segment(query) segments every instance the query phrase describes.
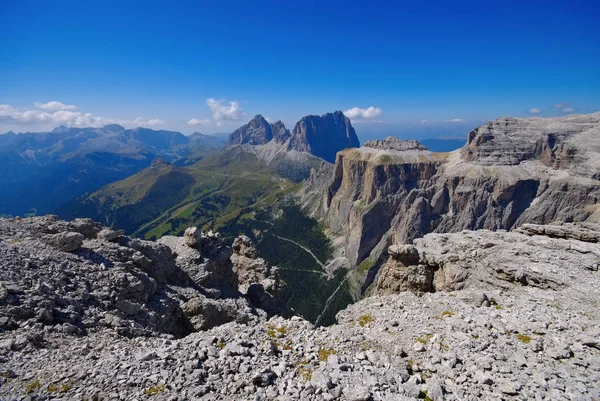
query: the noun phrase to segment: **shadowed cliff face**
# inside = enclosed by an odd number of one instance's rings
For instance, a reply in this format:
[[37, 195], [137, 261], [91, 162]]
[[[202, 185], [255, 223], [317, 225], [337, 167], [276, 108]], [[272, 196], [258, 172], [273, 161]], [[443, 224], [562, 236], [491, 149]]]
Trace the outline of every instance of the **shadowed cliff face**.
[[351, 124], [350, 120], [340, 111], [319, 116], [312, 115], [304, 117], [297, 123], [293, 131], [291, 140], [287, 150], [294, 150], [311, 153], [331, 163], [335, 161], [336, 153], [340, 150], [347, 148], [354, 148], [359, 146], [359, 142], [355, 131]]
[[335, 236], [344, 238], [344, 254], [349, 266], [363, 266], [352, 273], [351, 280], [357, 298], [374, 279], [378, 266], [388, 257], [384, 252], [391, 243], [408, 243], [430, 232], [454, 232], [466, 229], [510, 230], [524, 223], [548, 224], [554, 220], [580, 221], [597, 219], [600, 194], [600, 112], [593, 115], [546, 119], [539, 118], [525, 119], [502, 118], [488, 123], [470, 133], [467, 144], [460, 150], [449, 153], [432, 153], [417, 143], [391, 139], [369, 142], [359, 149], [348, 149], [338, 153], [335, 166], [312, 176], [300, 199], [312, 214], [322, 219]]

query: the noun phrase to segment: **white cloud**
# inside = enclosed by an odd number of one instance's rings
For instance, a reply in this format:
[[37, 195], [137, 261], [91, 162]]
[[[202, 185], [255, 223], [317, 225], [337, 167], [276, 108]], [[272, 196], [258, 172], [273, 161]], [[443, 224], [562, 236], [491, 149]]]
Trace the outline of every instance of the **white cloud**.
[[272, 118], [268, 117], [266, 117], [265, 120], [269, 123], [271, 124], [275, 122], [274, 121]]
[[35, 107], [46, 111], [53, 111], [51, 112], [66, 110], [75, 110], [77, 107], [74, 105], [67, 105], [57, 101], [51, 101], [44, 103], [38, 102], [34, 102]]
[[569, 107], [565, 108], [562, 111], [566, 113], [571, 113], [575, 111], [575, 108]]
[[[59, 102], [55, 102], [41, 103], [37, 102], [33, 104], [42, 110], [34, 109], [19, 109], [7, 104], [0, 105], [0, 123], [41, 125], [45, 124], [64, 125], [70, 127], [100, 127], [109, 124], [119, 124], [130, 127], [146, 126], [151, 125], [161, 125], [165, 122], [159, 118], [147, 119], [138, 116], [135, 120], [117, 119], [110, 119], [87, 113], [65, 109], [71, 107], [71, 105], [65, 105]], [[50, 112], [48, 108], [54, 108], [56, 111]], [[56, 110], [60, 104], [62, 109]]]
[[561, 109], [565, 108], [570, 104], [567, 102], [560, 102], [562, 103], [555, 104], [553, 107], [556, 109]]
[[203, 119], [191, 118], [187, 123], [188, 126], [196, 126], [198, 125], [203, 126], [207, 126], [211, 124], [211, 120], [209, 119]]
[[364, 119], [369, 119], [377, 117], [382, 114], [382, 109], [371, 106], [365, 109], [362, 109], [358, 107], [354, 107], [345, 111], [344, 113], [348, 118], [353, 119], [357, 118]]
[[537, 108], [532, 108], [528, 110], [528, 113], [531, 114], [538, 114], [542, 113], [542, 110]]
[[427, 124], [432, 122], [431, 120], [423, 119], [425, 120], [421, 120], [420, 123], [421, 124]]
[[241, 107], [240, 102], [236, 101], [230, 101], [228, 102], [222, 99], [217, 100], [212, 98], [206, 100], [207, 105], [211, 111], [214, 120], [219, 121], [225, 120], [234, 121], [240, 120], [246, 114]]
[[148, 121], [148, 125], [154, 126], [155, 125], [163, 125], [166, 123], [163, 120], [156, 118], [152, 119], [149, 119]]
[[453, 118], [455, 119], [451, 119], [444, 122], [453, 123], [462, 123], [463, 121], [463, 119], [457, 118]]

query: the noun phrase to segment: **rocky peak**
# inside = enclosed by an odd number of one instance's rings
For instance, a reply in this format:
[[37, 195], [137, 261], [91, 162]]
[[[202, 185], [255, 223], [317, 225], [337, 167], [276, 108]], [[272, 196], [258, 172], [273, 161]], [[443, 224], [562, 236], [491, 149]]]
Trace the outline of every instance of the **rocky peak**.
[[331, 163], [335, 162], [336, 153], [341, 150], [348, 148], [354, 148], [360, 146], [358, 138], [354, 129], [351, 124], [350, 119], [345, 116], [340, 110], [333, 113], [328, 113], [321, 116], [311, 115], [303, 117], [296, 125], [293, 131], [291, 140], [288, 149], [311, 153]]
[[118, 124], [108, 124], [110, 125], [106, 125], [102, 128], [106, 131], [114, 133], [121, 133], [125, 131], [125, 128], [122, 126]]
[[382, 140], [374, 140], [366, 141], [362, 146], [374, 149], [385, 150], [405, 151], [414, 150], [428, 150], [426, 147], [415, 140], [401, 140], [399, 137], [390, 136]]
[[291, 135], [290, 131], [286, 128], [283, 122], [279, 120], [280, 121], [277, 121], [271, 125], [272, 128], [273, 138], [276, 142], [283, 143], [287, 141], [291, 136]]
[[255, 116], [246, 124], [234, 131], [229, 138], [229, 146], [240, 144], [259, 145], [265, 144], [273, 139], [273, 132], [271, 126], [261, 114]]
[[55, 127], [52, 131], [52, 133], [63, 133], [68, 132], [69, 128], [68, 127], [64, 125], [62, 125]]

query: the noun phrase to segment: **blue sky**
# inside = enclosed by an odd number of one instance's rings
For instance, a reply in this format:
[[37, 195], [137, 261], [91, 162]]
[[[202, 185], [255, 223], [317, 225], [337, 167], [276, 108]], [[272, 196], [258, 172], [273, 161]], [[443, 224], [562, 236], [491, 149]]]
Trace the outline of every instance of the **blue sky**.
[[469, 1], [458, 4], [446, 1], [374, 2], [332, 1], [231, 1], [226, 2], [40, 1], [3, 2], [0, 19], [0, 131], [41, 131], [62, 123], [70, 125], [95, 125], [112, 122], [191, 132], [229, 132], [258, 113], [275, 120], [282, 119], [290, 129], [302, 115], [357, 108], [349, 114], [363, 137], [393, 134], [416, 137], [461, 135], [486, 120], [502, 116], [544, 116], [591, 112], [600, 108], [600, 6], [597, 1]]

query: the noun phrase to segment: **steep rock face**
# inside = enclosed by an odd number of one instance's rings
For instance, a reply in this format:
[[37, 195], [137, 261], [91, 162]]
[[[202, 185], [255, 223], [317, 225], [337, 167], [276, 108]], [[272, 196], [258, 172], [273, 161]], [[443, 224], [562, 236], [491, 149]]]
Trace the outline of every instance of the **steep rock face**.
[[350, 280], [357, 298], [370, 285], [380, 265], [386, 260], [385, 250], [393, 243], [408, 243], [430, 232], [452, 232], [468, 229], [511, 229], [526, 223], [547, 224], [555, 220], [570, 221], [594, 220], [599, 218], [600, 188], [600, 114], [543, 119], [499, 119], [488, 123], [470, 133], [468, 142], [463, 149], [449, 153], [432, 153], [415, 144], [394, 140], [374, 141], [358, 149], [347, 149], [339, 153], [334, 167], [313, 174], [299, 199], [312, 215], [322, 219], [341, 243], [346, 243], [343, 253], [351, 267], [360, 265], [370, 267], [353, 271]]
[[240, 144], [259, 145], [265, 144], [273, 139], [272, 125], [266, 121], [262, 115], [257, 115], [248, 122], [248, 123], [239, 128], [232, 133], [229, 138], [229, 146]]
[[349, 119], [340, 111], [319, 116], [313, 115], [303, 117], [296, 125], [292, 133], [292, 138], [287, 149], [311, 153], [323, 159], [332, 163], [335, 161], [336, 153], [342, 149], [359, 147], [359, 142], [356, 133]]

